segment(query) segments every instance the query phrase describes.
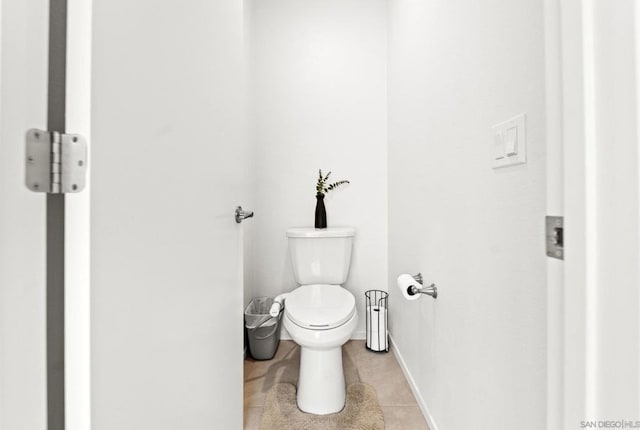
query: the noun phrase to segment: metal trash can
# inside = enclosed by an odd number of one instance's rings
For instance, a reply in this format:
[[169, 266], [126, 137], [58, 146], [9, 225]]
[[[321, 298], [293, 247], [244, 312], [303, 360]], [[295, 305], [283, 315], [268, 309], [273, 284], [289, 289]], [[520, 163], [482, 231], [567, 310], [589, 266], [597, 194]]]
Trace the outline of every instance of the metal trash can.
[[366, 349], [377, 352], [388, 352], [389, 348], [388, 335], [388, 321], [387, 317], [388, 301], [388, 293], [380, 290], [369, 290], [365, 292], [366, 304], [365, 312], [366, 316]]
[[280, 329], [284, 305], [280, 310], [278, 317], [271, 317], [269, 313], [270, 308], [273, 303], [273, 298], [267, 297], [255, 297], [247, 306], [244, 312], [245, 326], [249, 343], [249, 351], [252, 357], [257, 360], [267, 360], [272, 359], [276, 352], [280, 341]]

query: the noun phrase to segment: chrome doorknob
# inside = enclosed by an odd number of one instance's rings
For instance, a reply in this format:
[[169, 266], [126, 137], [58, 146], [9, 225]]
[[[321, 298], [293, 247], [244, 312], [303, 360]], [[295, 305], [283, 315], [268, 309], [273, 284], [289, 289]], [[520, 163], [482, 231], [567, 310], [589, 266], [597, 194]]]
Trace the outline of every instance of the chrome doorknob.
[[236, 223], [240, 223], [245, 219], [250, 218], [254, 216], [254, 212], [252, 211], [247, 211], [243, 210], [241, 206], [238, 206], [235, 211], [235, 217]]

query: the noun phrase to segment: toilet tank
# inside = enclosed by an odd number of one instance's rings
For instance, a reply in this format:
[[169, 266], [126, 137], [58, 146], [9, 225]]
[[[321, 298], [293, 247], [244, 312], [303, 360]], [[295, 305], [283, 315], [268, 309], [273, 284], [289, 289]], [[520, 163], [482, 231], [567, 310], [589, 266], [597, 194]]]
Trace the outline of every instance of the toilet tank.
[[325, 229], [305, 228], [291, 228], [287, 230], [290, 256], [296, 281], [301, 285], [318, 284], [325, 284], [340, 285], [347, 281], [350, 265], [353, 240], [355, 233], [355, 229], [351, 227], [334, 227]]

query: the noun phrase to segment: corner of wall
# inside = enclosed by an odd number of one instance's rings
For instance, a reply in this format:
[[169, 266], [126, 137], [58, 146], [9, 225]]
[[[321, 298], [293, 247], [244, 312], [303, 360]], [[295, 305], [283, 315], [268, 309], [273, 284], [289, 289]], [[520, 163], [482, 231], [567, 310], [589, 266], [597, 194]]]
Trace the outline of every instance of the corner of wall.
[[423, 397], [413, 376], [410, 371], [398, 346], [391, 333], [389, 334], [391, 350], [396, 358], [414, 396], [417, 402], [422, 414], [426, 421], [430, 430], [439, 430], [435, 420], [428, 407]]

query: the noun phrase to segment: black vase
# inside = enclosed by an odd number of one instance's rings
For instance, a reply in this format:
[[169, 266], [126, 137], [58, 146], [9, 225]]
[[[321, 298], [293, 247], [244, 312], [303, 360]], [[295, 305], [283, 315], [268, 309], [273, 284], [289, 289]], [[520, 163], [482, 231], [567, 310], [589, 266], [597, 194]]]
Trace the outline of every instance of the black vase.
[[321, 228], [319, 229], [327, 228], [327, 222], [326, 211], [324, 203], [324, 194], [316, 194], [316, 200], [317, 198], [315, 213], [315, 228]]

